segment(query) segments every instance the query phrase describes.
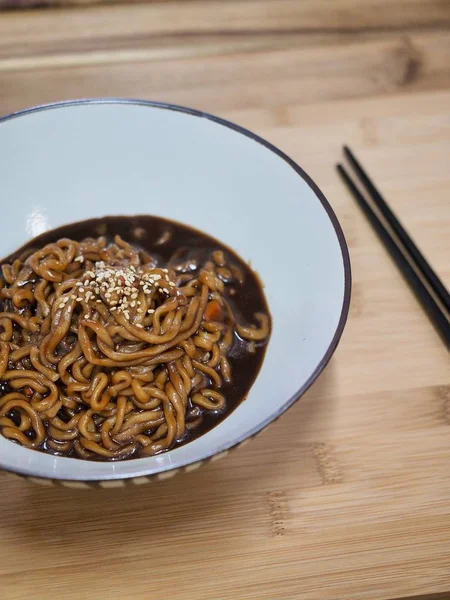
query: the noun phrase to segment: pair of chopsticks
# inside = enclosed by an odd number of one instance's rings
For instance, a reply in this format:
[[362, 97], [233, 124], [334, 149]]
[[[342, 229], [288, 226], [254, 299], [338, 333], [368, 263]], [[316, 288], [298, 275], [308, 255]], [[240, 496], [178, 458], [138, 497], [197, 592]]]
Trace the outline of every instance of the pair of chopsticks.
[[[344, 153], [372, 203], [368, 202], [347, 171], [342, 164], [337, 164], [337, 169], [343, 180], [393, 259], [400, 271], [422, 305], [440, 335], [450, 351], [450, 295], [444, 285], [392, 211], [376, 187], [349, 148], [345, 146]], [[377, 214], [372, 206], [376, 207], [390, 228], [394, 235], [391, 234]]]

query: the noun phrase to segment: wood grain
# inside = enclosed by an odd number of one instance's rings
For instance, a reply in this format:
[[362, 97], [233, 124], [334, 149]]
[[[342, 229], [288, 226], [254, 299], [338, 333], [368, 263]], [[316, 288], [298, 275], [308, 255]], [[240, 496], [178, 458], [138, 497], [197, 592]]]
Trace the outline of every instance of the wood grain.
[[85, 8], [63, 11], [45, 11], [5, 14], [0, 21], [0, 102], [5, 112], [27, 105], [82, 96], [129, 96], [168, 100], [214, 111], [310, 103], [413, 91], [446, 89], [450, 81], [450, 2], [403, 0], [393, 6], [386, 0], [358, 2], [342, 1], [331, 4], [323, 0], [312, 2], [253, 0], [249, 2], [229, 2], [217, 3], [191, 2]]
[[32, 27], [28, 32], [32, 39], [43, 35], [47, 40], [64, 39], [64, 34], [71, 33], [80, 38], [88, 38], [95, 31], [97, 36], [107, 39], [128, 34], [171, 34], [217, 32], [245, 32], [252, 35], [269, 31], [328, 32], [336, 31], [357, 33], [365, 29], [378, 31], [416, 27], [422, 29], [430, 26], [446, 27], [450, 20], [450, 9], [446, 0], [398, 0], [394, 4], [387, 0], [340, 0], [331, 3], [327, 0], [320, 0], [300, 2], [296, 0], [232, 0], [211, 2], [203, 0], [186, 1], [150, 2], [135, 6], [124, 4], [106, 7], [79, 7], [73, 10], [33, 11], [5, 14], [2, 20], [9, 25], [5, 34], [14, 39], [15, 33]]
[[327, 0], [252, 0], [244, 2], [170, 2], [0, 14], [0, 105], [2, 113], [47, 101], [85, 96], [136, 96], [192, 105], [227, 117], [263, 135], [297, 160], [321, 186], [341, 221], [350, 247], [354, 281], [350, 318], [339, 349], [321, 378], [296, 406], [254, 441], [219, 462], [162, 483], [120, 490], [79, 491], [35, 486], [0, 473], [0, 501], [4, 509], [0, 527], [0, 595], [2, 600], [43, 599], [59, 595], [66, 600], [170, 597], [176, 600], [397, 600], [416, 597], [441, 600], [450, 596], [450, 357], [403, 280], [334, 172], [344, 142], [354, 149], [441, 277], [450, 287], [450, 175], [447, 167], [450, 150], [450, 5], [449, 1]]

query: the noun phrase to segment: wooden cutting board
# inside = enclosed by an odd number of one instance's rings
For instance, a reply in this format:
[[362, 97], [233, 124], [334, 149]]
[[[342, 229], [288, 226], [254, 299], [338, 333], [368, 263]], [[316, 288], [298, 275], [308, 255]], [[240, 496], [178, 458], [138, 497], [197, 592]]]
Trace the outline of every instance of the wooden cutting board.
[[173, 2], [3, 14], [0, 18], [0, 110], [4, 113], [38, 103], [78, 96], [134, 96], [182, 103], [213, 112], [255, 130], [292, 156], [312, 175], [336, 210], [350, 245], [354, 280], [351, 313], [343, 339], [328, 368], [305, 397], [280, 420], [244, 448], [197, 471], [164, 482], [123, 489], [89, 491], [39, 487], [0, 473], [0, 597], [4, 600], [63, 598], [67, 600], [151, 599], [194, 600], [381, 600], [417, 597], [450, 598], [450, 357], [384, 250], [333, 170], [345, 141], [357, 153], [444, 281], [450, 287], [450, 33], [450, 3], [437, 0], [335, 0], [248, 0], [244, 2]]

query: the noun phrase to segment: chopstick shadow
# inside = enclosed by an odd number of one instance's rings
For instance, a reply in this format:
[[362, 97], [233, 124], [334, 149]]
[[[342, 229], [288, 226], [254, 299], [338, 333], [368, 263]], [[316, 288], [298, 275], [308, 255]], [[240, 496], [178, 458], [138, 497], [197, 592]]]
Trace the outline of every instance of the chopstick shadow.
[[[294, 476], [296, 489], [305, 489], [317, 484], [317, 479], [311, 473], [311, 469], [303, 469], [306, 460], [310, 460], [311, 439], [322, 439], [333, 425], [334, 403], [333, 393], [335, 380], [333, 360], [308, 393], [274, 424], [244, 447], [238, 449], [219, 461], [210, 463], [191, 473], [182, 473], [167, 481], [116, 489], [74, 490], [60, 487], [48, 488], [15, 480], [15, 507], [11, 518], [3, 523], [2, 527], [34, 545], [45, 544], [47, 559], [53, 555], [60, 564], [61, 543], [69, 550], [67, 556], [79, 557], [88, 540], [92, 552], [105, 556], [131, 544], [140, 547], [148, 543], [156, 547], [170, 536], [175, 540], [184, 535], [191, 535], [194, 530], [203, 531], [220, 523], [233, 523], [234, 534], [247, 530], [249, 513], [242, 514], [240, 504], [244, 501], [254, 503], [255, 518], [268, 513], [264, 498], [272, 492], [283, 489]], [[3, 489], [11, 486], [4, 473]], [[110, 545], [105, 551], [105, 535]]]

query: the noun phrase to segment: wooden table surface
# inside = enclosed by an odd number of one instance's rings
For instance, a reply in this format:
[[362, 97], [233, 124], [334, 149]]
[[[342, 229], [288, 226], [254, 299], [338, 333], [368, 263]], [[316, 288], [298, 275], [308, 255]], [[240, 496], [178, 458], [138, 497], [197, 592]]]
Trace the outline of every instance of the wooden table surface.
[[0, 473], [0, 597], [4, 600], [63, 598], [69, 600], [151, 599], [192, 600], [380, 600], [416, 597], [450, 598], [450, 357], [395, 267], [336, 175], [334, 167], [346, 142], [356, 151], [446, 284], [450, 285], [450, 6], [449, 0], [226, 0], [169, 2], [0, 13], [0, 113], [5, 113], [48, 101], [90, 96], [126, 96], [169, 101], [207, 110], [255, 130], [296, 159], [322, 188], [340, 218], [350, 247], [354, 280], [350, 318], [341, 343], [327, 370], [302, 400], [266, 432], [224, 460], [167, 481], [129, 489], [86, 491], [39, 487]]

